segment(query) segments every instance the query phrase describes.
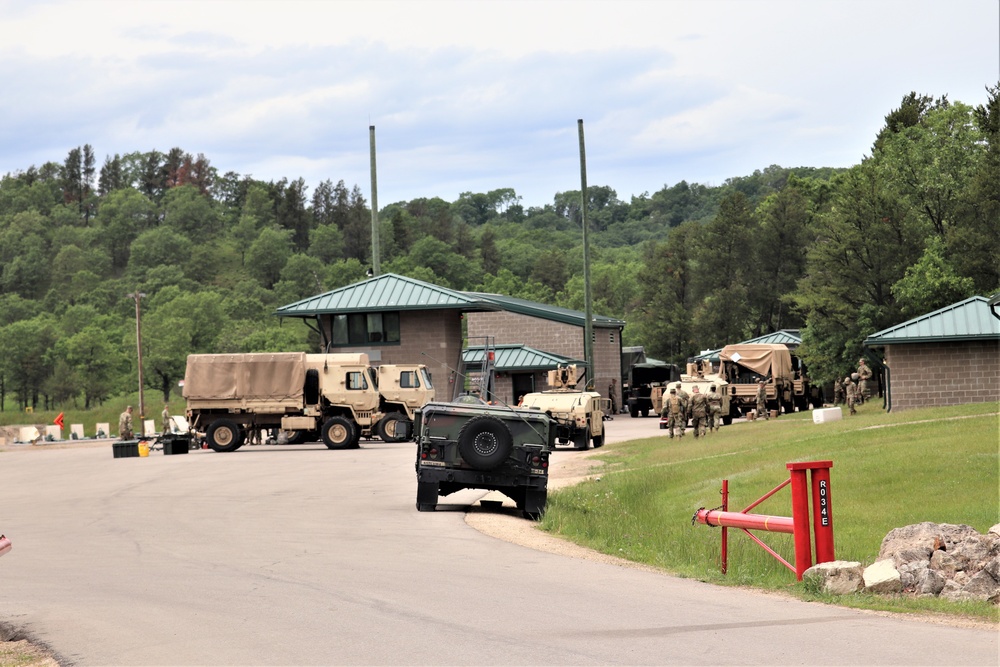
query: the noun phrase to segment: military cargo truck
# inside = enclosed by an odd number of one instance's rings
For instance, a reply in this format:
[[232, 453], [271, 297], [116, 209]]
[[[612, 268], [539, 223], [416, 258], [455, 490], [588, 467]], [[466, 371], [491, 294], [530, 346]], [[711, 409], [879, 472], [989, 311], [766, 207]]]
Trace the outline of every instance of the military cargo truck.
[[651, 398], [654, 387], [662, 388], [666, 383], [674, 382], [680, 379], [680, 373], [678, 367], [673, 364], [669, 364], [645, 362], [633, 365], [630, 370], [626, 391], [626, 407], [633, 418], [640, 416], [646, 417], [651, 413], [655, 416], [659, 414], [655, 409]]
[[520, 407], [539, 410], [547, 414], [556, 422], [557, 440], [562, 443], [572, 443], [576, 449], [584, 450], [589, 448], [592, 441], [594, 448], [604, 445], [604, 415], [610, 411], [609, 400], [602, 397], [598, 392], [577, 390], [577, 366], [569, 365], [548, 372], [547, 380], [550, 390], [529, 393], [523, 396]]
[[719, 353], [721, 369], [719, 374], [729, 382], [730, 399], [745, 415], [756, 408], [757, 383], [763, 379], [765, 383], [767, 410], [780, 411], [783, 407], [787, 413], [794, 408], [795, 388], [793, 382], [791, 354], [786, 346], [781, 344], [738, 344], [725, 346]]
[[[250, 438], [262, 442], [268, 432], [281, 430], [292, 435], [290, 443], [316, 432], [329, 449], [356, 447], [362, 436], [371, 437], [385, 418], [384, 409], [408, 419], [406, 402], [391, 392], [387, 398], [379, 394], [376, 371], [370, 366], [367, 354], [312, 354], [292, 353], [219, 354], [193, 355], [188, 356], [183, 394], [187, 401], [188, 418], [195, 432], [204, 432], [206, 442], [214, 451], [233, 452]], [[383, 425], [383, 432], [397, 438], [395, 423], [402, 421], [396, 416]]]
[[473, 488], [499, 491], [511, 499], [526, 518], [538, 519], [546, 507], [549, 458], [555, 442], [556, 434], [555, 423], [546, 414], [539, 411], [500, 406], [451, 403], [430, 403], [417, 411], [414, 426], [416, 434], [416, 467], [417, 485], [416, 506], [419, 511], [434, 511], [439, 497], [464, 489]]
[[375, 428], [377, 434], [384, 442], [400, 442], [411, 438], [414, 411], [435, 399], [435, 393], [430, 376], [424, 365], [382, 365], [377, 368], [378, 391], [380, 396], [379, 411], [382, 415]]

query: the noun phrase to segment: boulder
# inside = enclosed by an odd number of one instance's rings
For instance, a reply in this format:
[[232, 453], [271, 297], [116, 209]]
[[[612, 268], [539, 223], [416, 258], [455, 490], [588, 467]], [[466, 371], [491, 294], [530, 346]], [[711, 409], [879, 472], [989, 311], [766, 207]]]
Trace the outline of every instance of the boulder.
[[864, 584], [863, 575], [863, 569], [860, 563], [845, 561], [833, 561], [815, 565], [806, 570], [803, 574], [803, 581], [810, 581], [815, 583], [818, 589], [825, 593], [839, 595], [854, 593], [862, 589]]
[[925, 560], [918, 560], [916, 561], [908, 562], [901, 565], [896, 568], [900, 574], [901, 580], [901, 584], [904, 590], [915, 590], [920, 578], [926, 576], [922, 573], [928, 569], [929, 561]]
[[863, 576], [864, 590], [873, 593], [887, 594], [898, 593], [902, 591], [901, 575], [894, 566], [894, 562], [892, 558], [877, 561], [863, 570]]
[[953, 577], [961, 569], [956, 558], [947, 552], [938, 550], [940, 551], [934, 551], [930, 558], [929, 565], [930, 568], [941, 573], [946, 576]]
[[946, 584], [947, 580], [943, 575], [936, 571], [925, 567], [920, 571], [916, 578], [913, 588], [914, 593], [919, 596], [935, 596], [939, 595]]
[[980, 536], [975, 529], [967, 525], [939, 524], [931, 522], [924, 522], [891, 530], [883, 540], [877, 560], [892, 558], [897, 568], [904, 563], [916, 560], [929, 559], [934, 551], [939, 550], [951, 551], [956, 544], [967, 538]]
[[947, 582], [941, 593], [941, 597], [958, 601], [964, 600], [989, 601], [995, 602], [1000, 599], [1000, 582], [998, 582], [984, 570], [969, 578], [964, 585], [954, 580]]

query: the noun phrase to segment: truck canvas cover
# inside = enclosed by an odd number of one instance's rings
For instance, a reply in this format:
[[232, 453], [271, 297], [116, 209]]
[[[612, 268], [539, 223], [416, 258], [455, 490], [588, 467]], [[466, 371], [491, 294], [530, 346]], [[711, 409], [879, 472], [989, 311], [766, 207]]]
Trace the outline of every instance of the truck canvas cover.
[[791, 357], [787, 347], [782, 344], [737, 344], [725, 346], [719, 354], [720, 361], [736, 363], [755, 372], [764, 377], [771, 376], [775, 378], [792, 378]]
[[306, 353], [302, 352], [287, 353], [188, 355], [183, 396], [189, 400], [209, 400], [230, 399], [253, 400], [275, 400], [302, 399], [304, 387]]

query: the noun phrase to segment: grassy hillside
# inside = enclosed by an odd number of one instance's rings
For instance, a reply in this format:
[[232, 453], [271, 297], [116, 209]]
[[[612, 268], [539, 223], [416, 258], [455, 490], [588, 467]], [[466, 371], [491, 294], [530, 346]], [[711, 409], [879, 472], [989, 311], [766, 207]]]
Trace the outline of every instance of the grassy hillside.
[[[729, 479], [730, 510], [740, 511], [789, 477], [786, 462], [832, 460], [831, 496], [836, 558], [870, 564], [876, 559], [882, 539], [893, 528], [925, 521], [970, 525], [982, 533], [1000, 521], [1000, 499], [998, 495], [998, 423], [997, 403], [886, 413], [874, 405], [862, 407], [858, 416], [828, 424], [814, 425], [808, 412], [774, 420], [734, 425], [704, 439], [660, 437], [608, 445], [600, 456], [610, 467], [599, 479], [552, 493], [542, 528], [594, 549], [706, 581], [793, 590], [806, 595], [792, 573], [737, 530], [729, 530], [729, 574], [720, 574], [720, 529], [692, 524], [692, 516], [700, 507], [719, 507], [721, 479]], [[899, 609], [940, 609], [997, 619], [996, 607], [927, 600], [889, 604], [868, 600], [863, 606]], [[757, 513], [791, 517], [791, 497], [787, 487], [753, 510]], [[793, 536], [757, 531], [756, 535], [794, 564]]]

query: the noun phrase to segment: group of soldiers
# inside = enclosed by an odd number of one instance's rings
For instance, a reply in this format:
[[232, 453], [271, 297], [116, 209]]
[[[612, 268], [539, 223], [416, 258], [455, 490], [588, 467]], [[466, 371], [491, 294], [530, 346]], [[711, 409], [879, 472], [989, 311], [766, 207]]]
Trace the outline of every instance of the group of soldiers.
[[[133, 409], [130, 404], [120, 415], [119, 422], [119, 438], [122, 440], [131, 440], [134, 436], [133, 419], [132, 417]], [[161, 433], [165, 434], [172, 431], [170, 418], [169, 406], [165, 404], [161, 416]]]
[[688, 419], [691, 420], [695, 438], [706, 435], [707, 432], [717, 431], [721, 425], [722, 398], [715, 385], [711, 385], [709, 393], [701, 393], [698, 386], [694, 386], [691, 395], [684, 391], [680, 382], [673, 386], [663, 401], [661, 416], [667, 419], [668, 438], [673, 438], [676, 428], [679, 439], [684, 436]]
[[847, 404], [851, 415], [857, 414], [856, 406], [864, 403], [871, 395], [870, 380], [872, 376], [872, 371], [867, 365], [864, 359], [860, 359], [857, 372], [846, 377], [841, 381], [838, 377], [834, 383], [834, 405]]

